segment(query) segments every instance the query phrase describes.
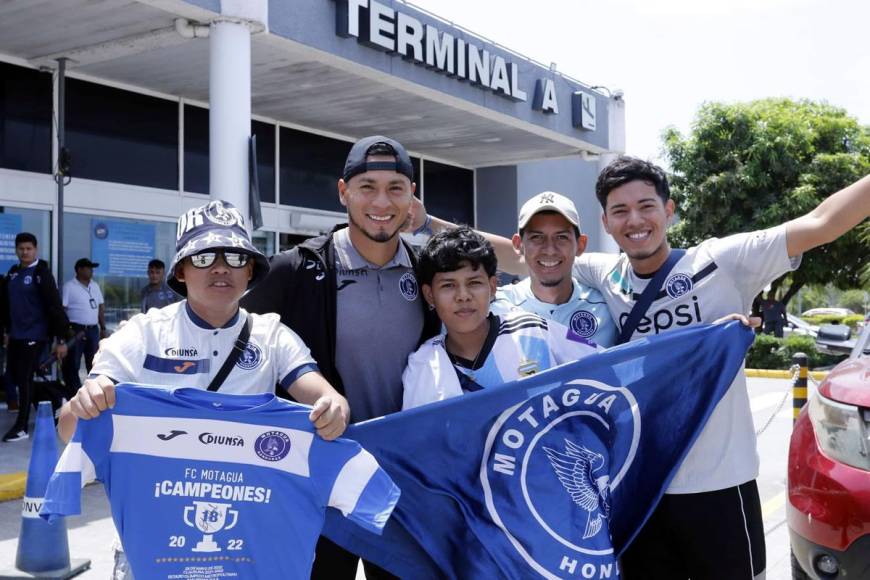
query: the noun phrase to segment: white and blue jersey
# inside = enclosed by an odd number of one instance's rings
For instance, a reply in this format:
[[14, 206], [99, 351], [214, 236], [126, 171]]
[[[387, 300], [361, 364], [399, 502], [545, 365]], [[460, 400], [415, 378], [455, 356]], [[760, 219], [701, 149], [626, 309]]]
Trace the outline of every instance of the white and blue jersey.
[[445, 348], [446, 335], [439, 335], [428, 340], [409, 356], [408, 364], [403, 374], [403, 409], [408, 409], [485, 388], [495, 387], [565, 363], [572, 362], [596, 352], [600, 347], [557, 322], [529, 313], [514, 311], [503, 316], [489, 315], [490, 330], [476, 362], [452, 356]]
[[207, 388], [229, 355], [247, 317], [251, 317], [252, 327], [248, 345], [220, 388], [220, 392], [243, 394], [272, 392], [276, 384], [288, 389], [302, 374], [318, 370], [309, 350], [299, 336], [282, 324], [277, 314], [251, 314], [242, 309], [223, 327], [216, 329], [195, 314], [186, 300], [160, 309], [153, 309], [135, 316], [109, 338], [102, 341], [91, 371], [90, 376], [105, 375], [117, 383], [136, 383], [154, 385]]
[[327, 506], [336, 508], [355, 523], [379, 534], [398, 500], [399, 490], [371, 456], [355, 442], [343, 439], [328, 442], [316, 436], [308, 416], [311, 408], [281, 400], [270, 394], [230, 395], [187, 388], [169, 389], [124, 385], [116, 390], [116, 406], [93, 419], [79, 422], [75, 436], [65, 450], [50, 481], [40, 515], [47, 519], [80, 513], [81, 486], [95, 479], [104, 483], [114, 519], [136, 578], [270, 578], [308, 579], [315, 545], [324, 521]]
[[531, 312], [549, 320], [554, 320], [562, 325], [572, 329], [577, 335], [590, 340], [601, 346], [608, 347], [614, 344], [618, 335], [617, 328], [611, 316], [604, 296], [593, 288], [579, 284], [576, 280], [572, 279], [572, 295], [564, 304], [552, 304], [539, 300], [534, 294], [531, 287], [531, 279], [528, 277], [515, 284], [510, 284], [499, 287], [490, 308], [493, 314], [503, 315], [513, 311]]

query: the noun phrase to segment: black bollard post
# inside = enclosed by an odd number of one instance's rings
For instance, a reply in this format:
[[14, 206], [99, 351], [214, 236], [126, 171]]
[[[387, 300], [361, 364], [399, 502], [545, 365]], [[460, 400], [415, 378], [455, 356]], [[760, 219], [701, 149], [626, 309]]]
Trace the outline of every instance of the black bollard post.
[[793, 355], [793, 361], [799, 368], [797, 376], [794, 381], [793, 386], [793, 422], [797, 420], [800, 411], [807, 401], [808, 371], [808, 357], [805, 353], [798, 352]]

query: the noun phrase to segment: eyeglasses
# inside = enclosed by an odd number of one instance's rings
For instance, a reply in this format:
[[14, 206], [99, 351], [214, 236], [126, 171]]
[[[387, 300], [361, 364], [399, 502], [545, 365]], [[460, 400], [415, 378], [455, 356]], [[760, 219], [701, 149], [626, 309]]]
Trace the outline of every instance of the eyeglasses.
[[219, 251], [221, 252], [203, 252], [190, 256], [191, 263], [194, 267], [199, 269], [211, 267], [214, 263], [218, 255], [222, 256], [226, 264], [232, 268], [241, 268], [247, 265], [251, 256], [245, 253]]

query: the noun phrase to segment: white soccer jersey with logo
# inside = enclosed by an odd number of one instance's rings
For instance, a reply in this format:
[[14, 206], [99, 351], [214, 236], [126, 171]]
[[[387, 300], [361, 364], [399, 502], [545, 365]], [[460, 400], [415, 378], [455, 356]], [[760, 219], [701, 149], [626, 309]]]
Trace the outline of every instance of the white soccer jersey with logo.
[[572, 294], [566, 303], [556, 305], [541, 301], [534, 294], [531, 288], [531, 278], [528, 277], [517, 283], [500, 286], [490, 307], [492, 313], [502, 315], [512, 311], [521, 311], [530, 312], [547, 319], [553, 320], [571, 329], [579, 335], [605, 347], [613, 346], [618, 334], [615, 325], [611, 317], [604, 297], [595, 289], [583, 286], [572, 280]]
[[461, 395], [465, 392], [498, 386], [556, 366], [581, 359], [599, 350], [598, 346], [559, 323], [526, 312], [511, 312], [501, 317], [490, 315], [490, 332], [482, 348], [482, 357], [478, 365], [465, 361], [471, 368], [453, 363], [444, 345], [445, 335], [439, 335], [428, 340], [409, 356], [408, 365], [403, 374], [403, 410]]
[[[799, 265], [800, 257], [789, 258], [786, 247], [786, 230], [784, 226], [735, 235], [720, 239], [714, 238], [688, 249], [669, 274], [661, 290], [638, 325], [630, 339], [634, 340], [689, 326], [708, 323], [732, 313], [749, 313], [753, 299], [771, 282]], [[755, 435], [744, 373], [741, 368], [727, 392], [717, 406], [668, 489], [668, 493], [693, 493], [717, 490], [741, 484], [757, 477], [759, 464]], [[625, 255], [585, 254], [575, 260], [574, 275], [580, 282], [597, 288], [605, 297], [611, 312], [620, 328], [649, 281], [636, 275]]]
[[287, 389], [300, 376], [318, 369], [303, 341], [291, 330], [282, 324], [277, 314], [256, 315], [240, 309], [238, 315], [222, 328], [214, 328], [194, 313], [185, 301], [137, 315], [110, 337], [102, 342], [90, 376], [105, 375], [117, 382], [134, 382], [142, 384], [207, 388], [229, 355], [247, 317], [251, 317], [252, 327], [248, 346], [224, 381], [219, 392], [239, 394], [272, 392], [276, 383]]

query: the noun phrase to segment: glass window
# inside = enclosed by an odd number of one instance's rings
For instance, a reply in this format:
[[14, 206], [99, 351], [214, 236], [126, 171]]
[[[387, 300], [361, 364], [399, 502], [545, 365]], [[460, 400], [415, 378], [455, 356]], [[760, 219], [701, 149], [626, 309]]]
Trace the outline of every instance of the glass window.
[[338, 199], [337, 182], [341, 175], [347, 155], [351, 147], [350, 143], [282, 127], [280, 141], [280, 204], [343, 212], [346, 211]]
[[[209, 109], [185, 104], [184, 116], [184, 192], [209, 194]], [[275, 203], [275, 146], [274, 125], [258, 121], [252, 121], [252, 133], [257, 139], [257, 160], [260, 196], [262, 202]]]
[[46, 173], [51, 173], [52, 78], [50, 74], [0, 62], [0, 167], [19, 170]]
[[465, 224], [474, 226], [474, 180], [473, 171], [426, 160], [424, 167], [425, 203], [428, 213], [458, 224]]
[[275, 252], [275, 236], [274, 232], [268, 231], [254, 231], [251, 236], [254, 246], [268, 257], [273, 255]]
[[282, 252], [289, 250], [313, 236], [285, 233], [279, 233], [279, 251]]
[[37, 237], [38, 254], [39, 258], [50, 262], [52, 256], [51, 211], [19, 208], [7, 206], [0, 206], [0, 275], [4, 275], [11, 266], [18, 263], [14, 241], [16, 235], [21, 232], [28, 232], [33, 234]]
[[209, 110], [191, 105], [184, 105], [184, 191], [194, 193], [209, 194]]
[[106, 322], [111, 331], [119, 321], [127, 319], [141, 311], [141, 291], [147, 284], [147, 264], [153, 257], [162, 260], [169, 269], [175, 250], [176, 223], [172, 222], [159, 222], [72, 213], [64, 213], [64, 262], [61, 283], [74, 276], [74, 262], [80, 258], [87, 257], [101, 265], [94, 270], [94, 280], [99, 284], [105, 299]]
[[178, 181], [178, 103], [75, 79], [68, 79], [66, 84], [67, 92], [66, 123], [66, 144], [71, 156], [71, 172], [73, 179], [77, 177], [135, 185], [176, 190]]
[[256, 153], [259, 189], [261, 202], [275, 203], [276, 199], [275, 194], [275, 134], [274, 125], [254, 120], [252, 124], [252, 133], [256, 138]]

